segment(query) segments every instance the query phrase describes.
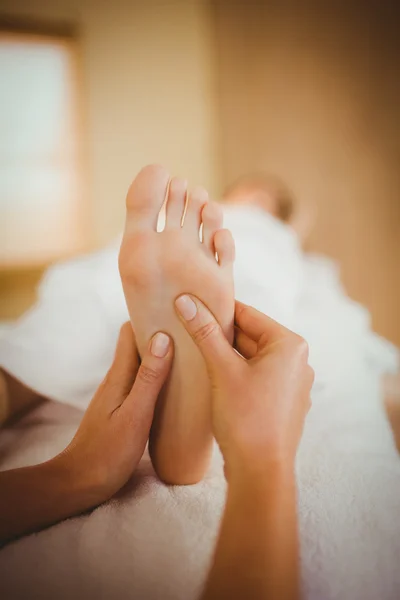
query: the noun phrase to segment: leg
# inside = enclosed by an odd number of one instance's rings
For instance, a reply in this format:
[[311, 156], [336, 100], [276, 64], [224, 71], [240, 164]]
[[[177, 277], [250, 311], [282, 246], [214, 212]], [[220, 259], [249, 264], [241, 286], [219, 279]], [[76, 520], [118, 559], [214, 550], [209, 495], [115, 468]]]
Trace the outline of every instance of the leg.
[[[162, 480], [175, 484], [190, 484], [201, 480], [208, 465], [212, 442], [212, 435], [210, 422], [209, 383], [202, 357], [184, 329], [174, 311], [174, 299], [182, 293], [187, 292], [201, 297], [215, 314], [228, 338], [233, 339], [234, 294], [232, 269], [234, 253], [233, 241], [228, 231], [221, 231], [222, 217], [218, 206], [209, 202], [206, 191], [199, 188], [188, 196], [186, 182], [175, 178], [169, 184], [169, 175], [162, 167], [150, 166], [140, 172], [128, 192], [126, 226], [119, 259], [120, 271], [127, 303], [140, 353], [146, 347], [151, 336], [157, 331], [164, 331], [173, 337], [175, 345], [174, 364], [170, 378], [159, 400], [150, 439], [150, 451], [155, 469]], [[166, 225], [164, 231], [157, 233], [156, 228], [158, 215], [166, 197]], [[199, 230], [203, 223], [203, 242], [200, 241]]]

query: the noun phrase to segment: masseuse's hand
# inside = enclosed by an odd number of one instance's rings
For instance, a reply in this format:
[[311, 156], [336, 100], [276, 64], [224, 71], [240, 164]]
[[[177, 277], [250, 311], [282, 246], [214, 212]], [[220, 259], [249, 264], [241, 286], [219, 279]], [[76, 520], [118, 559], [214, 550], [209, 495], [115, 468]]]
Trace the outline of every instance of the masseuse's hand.
[[[133, 332], [129, 322], [122, 327], [113, 363], [87, 410], [76, 434], [69, 446], [60, 454], [46, 462], [37, 465], [0, 472], [0, 545], [14, 538], [43, 528], [68, 517], [74, 516], [94, 507], [110, 498], [127, 482], [139, 462], [147, 443], [155, 406], [160, 390], [168, 375], [172, 362], [173, 348], [170, 338], [160, 332], [153, 337], [140, 365]], [[29, 498], [29, 510], [27, 510], [27, 498]]]
[[228, 488], [227, 497], [213, 562], [201, 600], [226, 600], [234, 598], [251, 598], [255, 600], [298, 600], [300, 596], [300, 567], [298, 533], [296, 510], [296, 487], [294, 462], [306, 415], [310, 406], [310, 392], [314, 375], [308, 364], [308, 347], [303, 339], [257, 311], [240, 303], [236, 303], [235, 320], [236, 327], [235, 346], [240, 355], [230, 346], [213, 316], [197, 298], [185, 296], [177, 299], [176, 306], [184, 324], [205, 359], [212, 387], [212, 420], [214, 433], [224, 457]]
[[132, 328], [129, 322], [122, 327], [113, 363], [108, 373], [96, 393], [84, 416], [80, 426], [72, 442], [62, 454], [74, 476], [92, 482], [93, 489], [98, 488], [99, 502], [109, 498], [124, 485], [134, 471], [142, 456], [148, 439], [156, 401], [162, 386], [166, 379], [172, 363], [173, 350], [171, 340], [166, 334], [158, 333], [153, 337], [140, 365]]
[[270, 464], [284, 461], [290, 465], [294, 464], [295, 455], [301, 436], [306, 415], [310, 407], [310, 392], [314, 377], [313, 371], [308, 364], [308, 346], [302, 338], [256, 310], [237, 302], [235, 313], [235, 346], [240, 355], [230, 346], [213, 316], [203, 304], [195, 297], [184, 296], [177, 299], [176, 306], [183, 323], [202, 353], [206, 363], [213, 391], [212, 414], [214, 434], [224, 456], [227, 476], [249, 470], [260, 472], [268, 468]]

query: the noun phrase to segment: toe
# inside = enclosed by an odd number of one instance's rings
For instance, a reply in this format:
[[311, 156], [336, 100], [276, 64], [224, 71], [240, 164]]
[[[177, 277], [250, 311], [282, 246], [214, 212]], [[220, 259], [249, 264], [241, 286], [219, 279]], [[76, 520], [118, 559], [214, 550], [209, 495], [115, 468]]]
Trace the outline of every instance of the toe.
[[215, 253], [214, 242], [214, 238], [215, 234], [218, 230], [222, 228], [223, 218], [223, 213], [221, 207], [217, 203], [213, 202], [209, 202], [204, 208], [202, 212], [203, 232], [203, 241], [204, 247], [210, 251], [214, 254]]
[[233, 237], [230, 231], [226, 229], [221, 229], [215, 233], [214, 238], [214, 242], [215, 250], [218, 256], [218, 263], [223, 267], [230, 266], [233, 264], [235, 256], [235, 247]]
[[166, 228], [180, 228], [181, 226], [185, 205], [187, 189], [187, 181], [179, 178], [173, 178], [170, 183], [166, 208]]
[[189, 194], [187, 204], [185, 209], [184, 224], [184, 230], [191, 235], [197, 233], [198, 237], [201, 223], [201, 215], [203, 207], [208, 203], [208, 193], [204, 188], [198, 187]]
[[127, 211], [126, 224], [126, 230], [128, 233], [133, 230], [153, 229], [156, 230], [158, 217], [161, 208], [164, 202], [169, 179], [169, 175], [167, 171], [164, 167], [157, 165], [150, 165], [142, 169], [132, 183], [128, 191], [126, 202]]

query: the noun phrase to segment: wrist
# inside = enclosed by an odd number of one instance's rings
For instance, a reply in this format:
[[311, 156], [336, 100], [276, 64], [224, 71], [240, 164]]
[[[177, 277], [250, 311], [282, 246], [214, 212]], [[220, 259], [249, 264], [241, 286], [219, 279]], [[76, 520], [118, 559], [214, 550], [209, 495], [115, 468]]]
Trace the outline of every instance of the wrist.
[[67, 449], [46, 463], [49, 469], [53, 474], [54, 479], [61, 488], [66, 490], [72, 506], [76, 507], [76, 512], [82, 512], [98, 505], [105, 500], [103, 489], [95, 477], [90, 476], [81, 461], [77, 460], [74, 454]]
[[252, 464], [244, 465], [230, 469], [226, 469], [226, 475], [229, 489], [236, 493], [245, 490], [253, 494], [260, 495], [269, 494], [271, 488], [280, 489], [295, 486], [295, 468], [294, 461], [286, 458], [278, 458], [273, 460], [270, 458], [266, 460], [254, 462]]

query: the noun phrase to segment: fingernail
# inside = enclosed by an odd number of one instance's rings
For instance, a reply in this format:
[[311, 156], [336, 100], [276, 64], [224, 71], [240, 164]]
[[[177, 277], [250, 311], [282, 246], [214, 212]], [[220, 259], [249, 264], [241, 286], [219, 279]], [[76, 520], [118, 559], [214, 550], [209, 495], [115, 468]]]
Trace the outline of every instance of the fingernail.
[[194, 301], [187, 295], [183, 295], [177, 298], [175, 303], [178, 310], [182, 317], [187, 321], [192, 320], [196, 316], [197, 312], [197, 307]]
[[169, 336], [161, 332], [156, 333], [152, 340], [150, 349], [153, 356], [160, 358], [164, 358], [167, 354], [169, 349], [170, 343]]

